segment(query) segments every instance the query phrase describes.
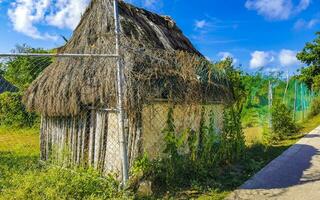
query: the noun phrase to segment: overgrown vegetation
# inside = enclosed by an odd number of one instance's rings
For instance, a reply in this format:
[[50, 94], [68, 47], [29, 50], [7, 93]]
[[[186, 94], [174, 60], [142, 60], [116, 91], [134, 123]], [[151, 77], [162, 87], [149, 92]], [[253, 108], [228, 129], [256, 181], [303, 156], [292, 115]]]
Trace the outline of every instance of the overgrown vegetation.
[[38, 162], [39, 150], [39, 144], [37, 130], [27, 129], [20, 129], [8, 131], [0, 128], [0, 199], [6, 200], [15, 199], [19, 200], [30, 199], [46, 199], [50, 200], [57, 199], [108, 199], [112, 198], [127, 199], [131, 199], [130, 194], [126, 194], [119, 189], [119, 182], [111, 177], [102, 178], [98, 172], [90, 169], [66, 169], [58, 167], [47, 166]]
[[[3, 71], [4, 76], [9, 82], [18, 87], [20, 91], [24, 91], [38, 76], [44, 69], [52, 63], [52, 58], [48, 57], [18, 57], [14, 58], [10, 58], [4, 62], [3, 66], [1, 67]], [[13, 51], [16, 53], [36, 53], [40, 54], [45, 53], [52, 53], [52, 50], [46, 50], [39, 48], [33, 48], [25, 44], [21, 45], [17, 45]]]
[[138, 174], [142, 180], [150, 180], [153, 184], [153, 188], [158, 195], [168, 191], [176, 192], [184, 188], [196, 188], [202, 190], [207, 190], [210, 188], [216, 188], [221, 183], [225, 184], [227, 179], [229, 183], [220, 187], [225, 189], [239, 184], [241, 179], [232, 180], [233, 176], [227, 174], [235, 169], [234, 165], [236, 161], [241, 162], [245, 157], [245, 144], [241, 121], [242, 106], [245, 98], [245, 91], [241, 81], [241, 72], [233, 68], [231, 59], [227, 59], [225, 62], [217, 63], [215, 67], [223, 68], [228, 76], [234, 88], [234, 93], [236, 101], [225, 109], [224, 114], [224, 128], [221, 133], [216, 132], [214, 112], [210, 114], [210, 119], [208, 123], [205, 122], [203, 113], [199, 130], [186, 129], [181, 132], [177, 132], [174, 120], [173, 108], [169, 109], [166, 126], [163, 132], [165, 139], [166, 147], [164, 151], [164, 156], [160, 159], [151, 161], [145, 156], [137, 161], [133, 171], [134, 175]]
[[316, 39], [312, 42], [308, 42], [303, 49], [297, 56], [297, 58], [302, 62], [309, 66], [308, 67], [303, 68], [299, 77], [301, 81], [305, 82], [309, 87], [310, 89], [314, 89], [315, 91], [319, 91], [320, 89], [320, 37], [320, 32], [316, 32]]
[[31, 127], [35, 125], [38, 119], [36, 115], [32, 113], [28, 113], [23, 105], [21, 101], [22, 96], [21, 94], [17, 92], [17, 93], [6, 92], [1, 94], [0, 95], [0, 126], [17, 127]]
[[[186, 191], [193, 190], [207, 193], [221, 200], [230, 191], [237, 187], [268, 163], [297, 141], [304, 134], [296, 134], [299, 128], [294, 119], [293, 110], [298, 111], [304, 110], [302, 104], [293, 106], [293, 102], [299, 97], [292, 90], [288, 90], [289, 83], [296, 83], [295, 77], [287, 82], [282, 79], [281, 75], [273, 76], [267, 76], [259, 73], [251, 75], [234, 68], [232, 58], [224, 61], [211, 64], [212, 72], [218, 71], [226, 74], [231, 85], [235, 101], [224, 110], [224, 128], [219, 134], [216, 129], [214, 113], [210, 113], [210, 120], [206, 123], [203, 111], [199, 130], [188, 129], [177, 131], [174, 118], [174, 106], [169, 110], [166, 125], [162, 132], [165, 137], [166, 147], [161, 158], [151, 161], [146, 154], [136, 161], [131, 171], [132, 176], [129, 190], [135, 192], [143, 181], [151, 181], [155, 197], [171, 196], [176, 197], [188, 195]], [[0, 199], [65, 199], [83, 199], [134, 198], [130, 195], [119, 189], [119, 183], [110, 176], [103, 180], [98, 173], [90, 169], [78, 169], [70, 170], [42, 165], [38, 162], [39, 151], [37, 134], [24, 131], [16, 133], [14, 128], [9, 132], [3, 133], [1, 126], [20, 128], [37, 126], [38, 122], [37, 116], [27, 112], [21, 102], [21, 94], [36, 77], [53, 61], [48, 58], [15, 58], [0, 64], [0, 74], [20, 89], [15, 93], [6, 92], [0, 95]], [[317, 75], [318, 61], [314, 56], [317, 50], [314, 46], [317, 41], [313, 44], [309, 44], [299, 56], [300, 59], [311, 65], [312, 70], [308, 69], [303, 70], [299, 80], [305, 81], [312, 88], [316, 89], [319, 75]], [[265, 129], [264, 141], [260, 138], [246, 145], [243, 127], [261, 131]], [[312, 103], [310, 117], [317, 116], [320, 112], [320, 101], [317, 97]], [[46, 53], [46, 50], [31, 48], [27, 46], [19, 46], [15, 51], [33, 53]], [[309, 129], [302, 129], [302, 133], [308, 131], [320, 123], [320, 118], [315, 117], [308, 125]], [[272, 89], [273, 100], [272, 109], [269, 109], [270, 84]], [[271, 119], [271, 130], [267, 125]]]
[[272, 106], [271, 114], [272, 124], [270, 139], [269, 137], [269, 142], [277, 142], [277, 141], [285, 139], [287, 137], [297, 133], [298, 129], [297, 125], [294, 121], [292, 112], [285, 104], [278, 102]]
[[[8, 81], [20, 90], [16, 92], [5, 92], [0, 95], [0, 126], [17, 127], [28, 127], [37, 126], [39, 120], [34, 113], [28, 113], [22, 103], [22, 95], [24, 91], [37, 77], [46, 67], [52, 63], [52, 58], [46, 57], [18, 57], [14, 58], [9, 58], [0, 64], [0, 76], [2, 76]], [[30, 47], [24, 44], [25, 45], [17, 45], [13, 51], [17, 53], [48, 53], [53, 51], [44, 50], [44, 49]]]
[[312, 102], [310, 111], [309, 115], [311, 115], [308, 117], [314, 117], [320, 114], [320, 97], [316, 97]]

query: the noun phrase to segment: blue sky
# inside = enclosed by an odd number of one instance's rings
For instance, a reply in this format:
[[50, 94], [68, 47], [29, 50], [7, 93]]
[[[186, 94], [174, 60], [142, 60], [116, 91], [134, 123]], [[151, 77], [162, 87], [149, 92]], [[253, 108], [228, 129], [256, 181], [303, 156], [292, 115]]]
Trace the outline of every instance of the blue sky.
[[[245, 70], [254, 71], [263, 66], [266, 71], [288, 70], [292, 73], [302, 66], [295, 58], [296, 52], [302, 49], [305, 43], [314, 39], [316, 31], [320, 31], [320, 0], [201, 0], [126, 0], [132, 3], [163, 15], [168, 15], [172, 17], [195, 46], [206, 56], [212, 60], [220, 60], [227, 56], [233, 57], [236, 65], [242, 65]], [[51, 48], [64, 44], [59, 35], [70, 36], [89, 0], [0, 0], [0, 52], [8, 52], [17, 44], [26, 43], [35, 47]]]

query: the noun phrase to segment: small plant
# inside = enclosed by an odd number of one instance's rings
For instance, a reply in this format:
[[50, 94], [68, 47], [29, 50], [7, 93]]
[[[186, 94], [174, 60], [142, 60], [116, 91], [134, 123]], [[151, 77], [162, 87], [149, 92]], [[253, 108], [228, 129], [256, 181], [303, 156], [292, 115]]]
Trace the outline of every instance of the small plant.
[[317, 116], [316, 115], [320, 114], [320, 97], [318, 97], [316, 98], [312, 101], [310, 112], [309, 115], [311, 117]]
[[242, 158], [244, 156], [245, 146], [245, 141], [244, 134], [242, 129], [241, 116], [240, 111], [238, 111], [234, 106], [230, 106], [232, 107], [226, 109], [224, 113], [224, 128], [221, 139], [221, 146], [219, 152], [220, 160], [221, 160], [227, 163], [231, 163]]
[[272, 131], [270, 137], [271, 140], [276, 141], [281, 140], [293, 134], [297, 133], [298, 129], [298, 128], [293, 119], [291, 110], [287, 108], [287, 106], [282, 103], [275, 103], [272, 108], [271, 112], [272, 126]]

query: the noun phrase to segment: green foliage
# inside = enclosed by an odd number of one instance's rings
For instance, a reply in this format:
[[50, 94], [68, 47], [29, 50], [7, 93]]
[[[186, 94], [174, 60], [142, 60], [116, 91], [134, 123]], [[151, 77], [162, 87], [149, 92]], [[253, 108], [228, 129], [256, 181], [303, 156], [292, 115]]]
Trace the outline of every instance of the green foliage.
[[[11, 83], [23, 91], [32, 81], [36, 79], [39, 74], [48, 66], [52, 63], [52, 58], [48, 57], [18, 57], [14, 58], [10, 58], [9, 60], [2, 64], [2, 73], [4, 73], [4, 77]], [[16, 47], [15, 51], [19, 53], [49, 53], [51, 52], [46, 50], [40, 49], [32, 48], [26, 45]]]
[[307, 42], [304, 48], [301, 52], [297, 54], [297, 58], [302, 62], [308, 65], [308, 67], [301, 70], [301, 74], [299, 77], [299, 79], [307, 84], [310, 89], [313, 87], [318, 90], [319, 90], [320, 80], [319, 76], [320, 74], [320, 32], [316, 33], [317, 38], [312, 42]]
[[310, 117], [313, 117], [318, 115], [319, 113], [320, 115], [320, 97], [316, 97], [312, 102], [311, 105], [310, 114], [309, 112]]
[[272, 130], [271, 137], [274, 141], [278, 141], [283, 139], [287, 137], [288, 136], [295, 134], [298, 130], [298, 128], [294, 121], [292, 117], [293, 115], [291, 111], [287, 107], [287, 106], [282, 103], [281, 103], [276, 102], [272, 107], [271, 115], [272, 121]]
[[4, 189], [0, 199], [47, 199], [107, 199], [121, 197], [121, 194], [118, 192], [119, 184], [114, 178], [110, 176], [105, 178], [101, 178], [98, 172], [90, 169], [89, 170], [79, 169], [72, 171], [60, 168], [50, 168], [39, 171], [30, 171], [24, 175], [16, 174], [9, 180], [8, 186]]
[[84, 169], [78, 168], [70, 169], [66, 169], [58, 167], [44, 165], [39, 162], [39, 139], [38, 130], [26, 129], [11, 129], [0, 127], [0, 155], [0, 200], [21, 200], [30, 199], [35, 200], [39, 199], [54, 200], [59, 199], [63, 200], [76, 199], [108, 199], [112, 198], [117, 199], [131, 199], [130, 196], [126, 196], [122, 190], [119, 190], [119, 182], [109, 175], [105, 179], [101, 177], [100, 173], [92, 169]]
[[4, 126], [19, 127], [32, 127], [35, 123], [37, 120], [37, 116], [34, 114], [28, 113], [25, 109], [24, 105], [21, 102], [22, 95], [19, 93], [14, 93], [6, 92], [1, 94], [0, 95], [0, 125]]
[[220, 160], [227, 162], [233, 162], [239, 159], [244, 155], [245, 143], [244, 136], [242, 128], [242, 119], [241, 119], [244, 106], [247, 100], [248, 95], [248, 91], [246, 88], [244, 75], [242, 71], [234, 68], [232, 59], [229, 58], [224, 61], [221, 64], [225, 70], [228, 78], [231, 84], [235, 100], [233, 104], [228, 106], [225, 110], [224, 115], [224, 128], [223, 132], [221, 136], [221, 146], [219, 152]]
[[[21, 101], [22, 97], [22, 92], [28, 87], [31, 82], [35, 80], [40, 73], [49, 65], [52, 63], [52, 58], [46, 57], [15, 57], [3, 61], [0, 65], [0, 76], [3, 75], [7, 81], [19, 88], [19, 93], [11, 93], [7, 92], [0, 95], [0, 125], [4, 126], [17, 127], [31, 127], [36, 123], [38, 119], [35, 114], [27, 112]], [[18, 45], [14, 51], [18, 53], [49, 53], [51, 52], [46, 50], [40, 49], [32, 48], [26, 45]]]
[[224, 161], [227, 163], [231, 163], [244, 157], [245, 143], [244, 134], [242, 129], [241, 118], [241, 113], [233, 107], [229, 107], [231, 108], [226, 109], [224, 113], [224, 129], [221, 138], [222, 138], [220, 152], [219, 151], [220, 160]]
[[[209, 123], [207, 125], [204, 120], [204, 108], [202, 111], [202, 117], [199, 130], [195, 131], [190, 129], [186, 129], [181, 132], [177, 132], [174, 123], [173, 112], [173, 108], [169, 109], [166, 126], [163, 131], [166, 145], [164, 152], [164, 156], [157, 160], [151, 161], [145, 156], [139, 159], [134, 166], [132, 172], [136, 175], [151, 180], [154, 184], [154, 188], [160, 191], [174, 190], [175, 188], [201, 186], [209, 184], [213, 184], [214, 180], [219, 174], [219, 169], [229, 166], [236, 161], [244, 157], [244, 138], [241, 126], [240, 118], [237, 112], [231, 107], [225, 111], [225, 127], [221, 133], [217, 133], [214, 112], [210, 113]], [[144, 175], [141, 175], [142, 170]]]

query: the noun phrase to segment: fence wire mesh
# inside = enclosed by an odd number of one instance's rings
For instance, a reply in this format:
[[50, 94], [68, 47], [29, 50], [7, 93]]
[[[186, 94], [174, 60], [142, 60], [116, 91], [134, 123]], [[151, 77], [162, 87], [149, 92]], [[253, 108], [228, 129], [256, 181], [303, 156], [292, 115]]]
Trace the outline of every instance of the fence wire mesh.
[[[116, 59], [106, 56], [89, 56], [84, 54], [68, 56], [62, 55], [28, 55], [18, 56], [9, 54], [1, 57], [0, 94], [0, 125], [7, 128], [8, 133], [13, 127], [17, 133], [29, 129], [40, 134], [40, 146], [36, 145], [34, 151], [39, 150], [41, 160], [68, 167], [78, 165], [76, 166], [92, 167], [104, 174], [112, 173], [121, 177], [121, 163], [118, 118], [117, 100], [115, 95], [109, 95], [110, 87], [116, 92], [116, 67], [107, 65], [111, 62], [115, 63]], [[113, 80], [112, 84], [107, 85], [108, 80]], [[83, 67], [84, 63], [88, 67]]]
[[[33, 137], [33, 159], [40, 155], [40, 159], [52, 164], [67, 167], [81, 166], [86, 168], [91, 167], [105, 175], [110, 173], [121, 179], [124, 161], [121, 155], [121, 139], [119, 129], [119, 112], [117, 98], [117, 82], [116, 57], [111, 56], [82, 54], [76, 55], [54, 55], [43, 52], [36, 54], [9, 54], [1, 56], [0, 109], [0, 125], [7, 133], [21, 132], [24, 137]], [[224, 106], [221, 101], [208, 102], [203, 104], [192, 100], [202, 98], [188, 93], [188, 84], [198, 87], [187, 78], [183, 79], [180, 74], [167, 75], [163, 73], [146, 72], [147, 68], [139, 68], [134, 77], [142, 82], [125, 82], [126, 93], [125, 110], [125, 144], [130, 168], [138, 157], [146, 154], [153, 159], [159, 158], [164, 151], [165, 145], [165, 131], [168, 121], [168, 115], [172, 110], [174, 122], [175, 132], [181, 137], [188, 133], [184, 141], [187, 145], [189, 137], [199, 138], [201, 122], [207, 127], [213, 122], [217, 134], [223, 130], [223, 116]], [[140, 57], [159, 67], [169, 64], [158, 57], [146, 53]], [[176, 60], [170, 62], [174, 69], [180, 69]], [[30, 151], [27, 143], [23, 143], [22, 150], [26, 152]], [[186, 153], [190, 152], [190, 147], [185, 147], [180, 153]], [[130, 66], [125, 59], [121, 61], [125, 67]], [[199, 88], [211, 92], [210, 84], [207, 88]], [[225, 79], [221, 78], [220, 82], [225, 83]], [[148, 77], [144, 79], [149, 73], [152, 78]], [[204, 77], [208, 74], [204, 72]], [[11, 131], [12, 127], [16, 131]]]

